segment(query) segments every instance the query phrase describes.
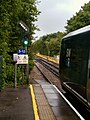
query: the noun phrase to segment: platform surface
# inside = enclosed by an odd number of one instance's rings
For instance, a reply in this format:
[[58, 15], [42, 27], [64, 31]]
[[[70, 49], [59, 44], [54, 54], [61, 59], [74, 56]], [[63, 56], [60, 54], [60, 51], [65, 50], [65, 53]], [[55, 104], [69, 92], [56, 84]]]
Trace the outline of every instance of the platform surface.
[[29, 86], [18, 88], [8, 88], [0, 92], [0, 120], [76, 120], [80, 120], [73, 111], [64, 100], [53, 86], [53, 85], [44, 80], [33, 80], [32, 84], [30, 84], [33, 88], [33, 92], [35, 97], [34, 98], [35, 101], [37, 106], [37, 111], [39, 119], [36, 118], [38, 117], [35, 117], [35, 113], [34, 108], [35, 106], [33, 104], [32, 94], [31, 90]]
[[52, 85], [47, 82], [43, 80], [37, 80], [37, 83], [39, 84], [33, 84], [34, 92], [36, 97], [37, 107], [38, 105], [38, 110], [40, 118], [40, 120], [80, 120], [77, 116], [73, 111], [64, 100], [53, 86], [54, 85]]
[[32, 104], [32, 100], [30, 92], [28, 85], [27, 87], [17, 88], [10, 88], [4, 89], [4, 90], [0, 92], [0, 120], [35, 120], [33, 108]]

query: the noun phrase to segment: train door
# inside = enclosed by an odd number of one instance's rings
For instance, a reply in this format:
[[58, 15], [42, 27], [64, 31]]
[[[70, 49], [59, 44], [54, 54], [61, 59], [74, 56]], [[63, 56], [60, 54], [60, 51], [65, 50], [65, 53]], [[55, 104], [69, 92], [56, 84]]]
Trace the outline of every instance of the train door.
[[63, 83], [69, 82], [70, 80], [70, 59], [71, 49], [69, 45], [70, 45], [69, 41], [67, 40], [65, 41], [63, 41], [62, 44], [61, 48], [60, 61], [60, 67], [59, 68], [61, 81], [63, 81]]
[[86, 100], [86, 90], [87, 74], [87, 62], [88, 54], [87, 56], [88, 52], [86, 44], [87, 46], [87, 42], [84, 36], [80, 35], [80, 36], [75, 37], [72, 44], [71, 59], [71, 66], [70, 77], [71, 81], [70, 79], [71, 82], [70, 87], [75, 91], [75, 95], [76, 93], [81, 99]]

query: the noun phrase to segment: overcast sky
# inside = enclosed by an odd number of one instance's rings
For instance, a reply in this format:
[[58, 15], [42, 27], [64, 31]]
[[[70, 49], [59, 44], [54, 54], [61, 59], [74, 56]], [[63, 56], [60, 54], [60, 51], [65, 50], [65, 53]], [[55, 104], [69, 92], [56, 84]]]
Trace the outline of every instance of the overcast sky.
[[38, 25], [39, 29], [41, 30], [37, 32], [36, 32], [35, 36], [38, 36], [38, 38], [41, 36], [48, 34], [53, 33], [60, 31], [61, 32], [65, 31], [65, 28], [64, 28], [67, 24], [67, 20], [69, 20], [74, 14], [75, 16], [75, 13], [79, 11], [82, 5], [83, 7], [84, 3], [88, 3], [90, 0], [40, 0], [41, 2], [40, 4], [39, 2], [38, 8], [41, 12], [41, 13], [38, 17], [38, 22], [37, 20], [36, 25]]

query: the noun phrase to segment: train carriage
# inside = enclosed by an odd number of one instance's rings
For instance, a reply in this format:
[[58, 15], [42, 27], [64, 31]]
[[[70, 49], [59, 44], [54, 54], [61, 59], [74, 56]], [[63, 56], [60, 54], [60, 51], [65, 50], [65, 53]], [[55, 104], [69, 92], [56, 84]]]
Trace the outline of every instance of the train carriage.
[[82, 102], [87, 106], [90, 111], [90, 25], [87, 26], [82, 28], [81, 28], [77, 30], [66, 35], [62, 40], [60, 56], [60, 66], [59, 64], [60, 79], [63, 87], [70, 91], [72, 93]]

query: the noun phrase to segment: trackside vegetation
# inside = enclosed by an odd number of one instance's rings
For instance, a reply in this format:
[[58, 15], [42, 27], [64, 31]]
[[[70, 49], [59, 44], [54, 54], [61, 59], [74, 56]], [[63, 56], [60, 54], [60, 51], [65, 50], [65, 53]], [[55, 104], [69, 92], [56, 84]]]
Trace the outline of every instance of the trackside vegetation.
[[64, 33], [60, 32], [56, 32], [58, 33], [52, 33], [44, 36], [40, 38], [40, 39], [33, 43], [31, 47], [32, 47], [34, 53], [38, 53], [49, 56], [59, 55], [60, 47], [61, 40], [64, 35]]
[[[29, 62], [29, 71], [31, 70], [34, 64], [33, 61], [32, 50], [30, 48], [32, 41], [34, 32], [37, 28], [34, 23], [36, 20], [37, 22], [37, 17], [40, 13], [38, 9], [37, 8], [38, 1], [36, 0], [0, 0], [0, 55], [2, 58], [2, 79], [0, 81], [0, 89], [1, 87], [4, 88], [6, 86], [13, 86], [14, 82], [14, 68], [13, 57], [13, 53], [17, 53], [19, 48], [23, 48], [22, 40], [23, 34], [24, 31], [22, 29], [19, 24], [20, 21], [22, 20], [29, 28], [29, 43], [28, 48]], [[23, 66], [19, 65], [18, 64], [17, 73], [17, 81], [19, 85], [22, 84], [26, 84], [26, 76], [24, 75]], [[22, 76], [23, 75], [23, 78]]]

